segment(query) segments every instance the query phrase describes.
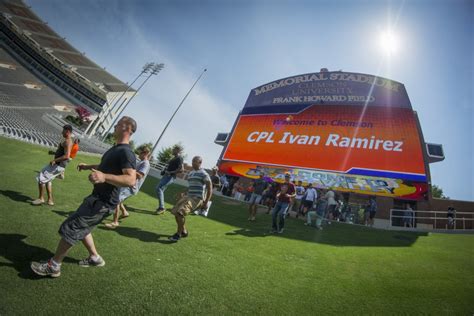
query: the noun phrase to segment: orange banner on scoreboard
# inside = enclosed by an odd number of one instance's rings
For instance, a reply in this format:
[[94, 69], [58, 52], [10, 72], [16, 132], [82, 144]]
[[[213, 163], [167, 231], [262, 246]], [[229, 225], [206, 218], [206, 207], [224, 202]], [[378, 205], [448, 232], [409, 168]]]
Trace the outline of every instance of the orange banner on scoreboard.
[[415, 117], [411, 109], [402, 108], [314, 105], [297, 114], [262, 114], [240, 115], [231, 138], [221, 160], [329, 171], [351, 174], [359, 174], [422, 181], [426, 181], [426, 176], [420, 138]]

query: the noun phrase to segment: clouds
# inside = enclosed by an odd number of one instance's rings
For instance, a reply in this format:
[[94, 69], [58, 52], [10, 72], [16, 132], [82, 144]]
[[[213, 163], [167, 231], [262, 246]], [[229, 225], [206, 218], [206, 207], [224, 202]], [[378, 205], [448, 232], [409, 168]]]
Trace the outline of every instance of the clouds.
[[[131, 54], [136, 56], [135, 60], [151, 60], [165, 64], [165, 68], [155, 77], [151, 78], [124, 112], [137, 120], [139, 128], [135, 138], [137, 142], [156, 141], [175, 110], [195, 81], [202, 70], [199, 66], [189, 67], [177, 64], [175, 60], [164, 52], [163, 45], [140, 27], [131, 16], [126, 20]], [[223, 147], [214, 144], [213, 141], [218, 132], [227, 132], [231, 129], [237, 110], [222, 100], [214, 96], [205, 86], [206, 77], [213, 75], [211, 70], [205, 73], [183, 104], [166, 131], [158, 147], [168, 146], [182, 141], [189, 159], [194, 155], [202, 155], [204, 166], [209, 167], [215, 164]]]

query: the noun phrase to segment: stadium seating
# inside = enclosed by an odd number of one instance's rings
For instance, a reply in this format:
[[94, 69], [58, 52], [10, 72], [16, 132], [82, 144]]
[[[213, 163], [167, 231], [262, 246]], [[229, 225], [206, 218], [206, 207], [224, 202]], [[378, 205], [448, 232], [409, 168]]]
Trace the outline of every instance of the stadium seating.
[[[78, 105], [88, 107], [95, 115], [106, 102], [107, 94], [111, 92], [131, 91], [126, 84], [117, 79], [73, 47], [44, 22], [21, 0], [0, 1], [0, 135], [48, 147], [56, 147], [61, 138], [62, 127], [69, 122], [64, 119]], [[81, 129], [74, 127], [75, 136], [81, 138], [80, 150], [95, 153], [103, 153], [111, 146], [95, 138], [83, 137]]]
[[[0, 63], [12, 65], [14, 69], [0, 67], [0, 135], [48, 147], [56, 147], [61, 138], [61, 134], [62, 126], [69, 123], [62, 118], [65, 112], [59, 112], [53, 107], [56, 105], [64, 105], [74, 108], [73, 104], [51, 88], [43, 81], [30, 72], [9, 55], [3, 48], [0, 48]], [[75, 128], [75, 135], [81, 139], [81, 150], [93, 153], [104, 153], [110, 146], [94, 138], [84, 138], [81, 131]], [[24, 83], [37, 84], [41, 89], [28, 89]]]

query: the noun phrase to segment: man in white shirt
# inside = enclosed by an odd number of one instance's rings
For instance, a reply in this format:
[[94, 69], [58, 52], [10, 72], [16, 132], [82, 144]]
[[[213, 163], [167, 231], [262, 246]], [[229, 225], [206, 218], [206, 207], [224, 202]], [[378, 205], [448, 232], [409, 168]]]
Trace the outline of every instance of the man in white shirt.
[[136, 176], [137, 180], [135, 185], [131, 187], [121, 187], [120, 190], [119, 199], [120, 203], [117, 206], [114, 212], [113, 221], [104, 225], [108, 228], [113, 229], [119, 226], [119, 214], [121, 210], [120, 218], [125, 218], [129, 216], [129, 214], [125, 207], [124, 202], [125, 200], [134, 195], [138, 194], [139, 191], [150, 169], [150, 165], [149, 158], [151, 149], [147, 146], [143, 146], [138, 149], [140, 162], [137, 163], [136, 172]]
[[302, 199], [305, 193], [305, 189], [302, 184], [302, 181], [298, 181], [297, 184], [296, 188], [295, 186], [296, 194], [295, 199], [293, 199], [290, 209], [291, 211], [296, 212], [296, 218], [298, 218], [298, 216], [301, 212], [301, 207]]
[[337, 206], [337, 203], [335, 199], [335, 193], [330, 188], [327, 192], [325, 196], [326, 199], [328, 204], [327, 208], [326, 215], [329, 215], [329, 219], [332, 220], [334, 216], [334, 212]]
[[314, 203], [317, 199], [318, 195], [316, 189], [312, 187], [312, 183], [309, 183], [305, 193], [303, 197], [302, 198], [303, 211], [303, 215], [306, 215], [307, 212], [312, 209]]

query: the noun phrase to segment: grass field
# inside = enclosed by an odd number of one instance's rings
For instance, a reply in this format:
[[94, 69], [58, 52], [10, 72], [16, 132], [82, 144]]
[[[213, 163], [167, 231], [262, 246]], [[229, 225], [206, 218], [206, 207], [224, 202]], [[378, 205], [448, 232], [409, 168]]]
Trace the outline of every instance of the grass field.
[[[29, 269], [30, 261], [50, 258], [59, 240], [57, 228], [91, 190], [86, 173], [74, 170], [78, 162], [95, 163], [99, 158], [80, 155], [68, 167], [65, 180], [54, 181], [55, 206], [32, 206], [26, 201], [36, 198], [35, 172], [50, 160], [45, 149], [0, 137], [1, 158], [0, 177], [0, 315], [23, 314], [98, 314], [220, 314], [308, 315], [331, 314], [409, 314], [472, 315], [474, 311], [474, 235], [396, 232], [333, 224], [320, 231], [304, 226], [302, 221], [290, 219], [283, 235], [269, 235], [270, 215], [260, 215], [255, 223], [247, 222], [246, 206], [216, 197], [209, 218], [188, 216], [189, 237], [175, 244], [168, 243], [167, 237], [175, 232], [175, 222], [170, 213], [160, 216], [151, 215], [157, 203], [154, 192], [157, 179], [148, 178], [141, 192], [127, 202], [131, 215], [115, 232], [100, 226], [93, 232], [97, 247], [107, 264], [101, 268], [80, 268], [76, 262], [88, 254], [80, 244], [73, 248], [62, 267], [62, 276], [57, 279], [35, 277]], [[182, 187], [171, 186], [166, 193], [168, 206], [172, 206], [174, 194]]]

